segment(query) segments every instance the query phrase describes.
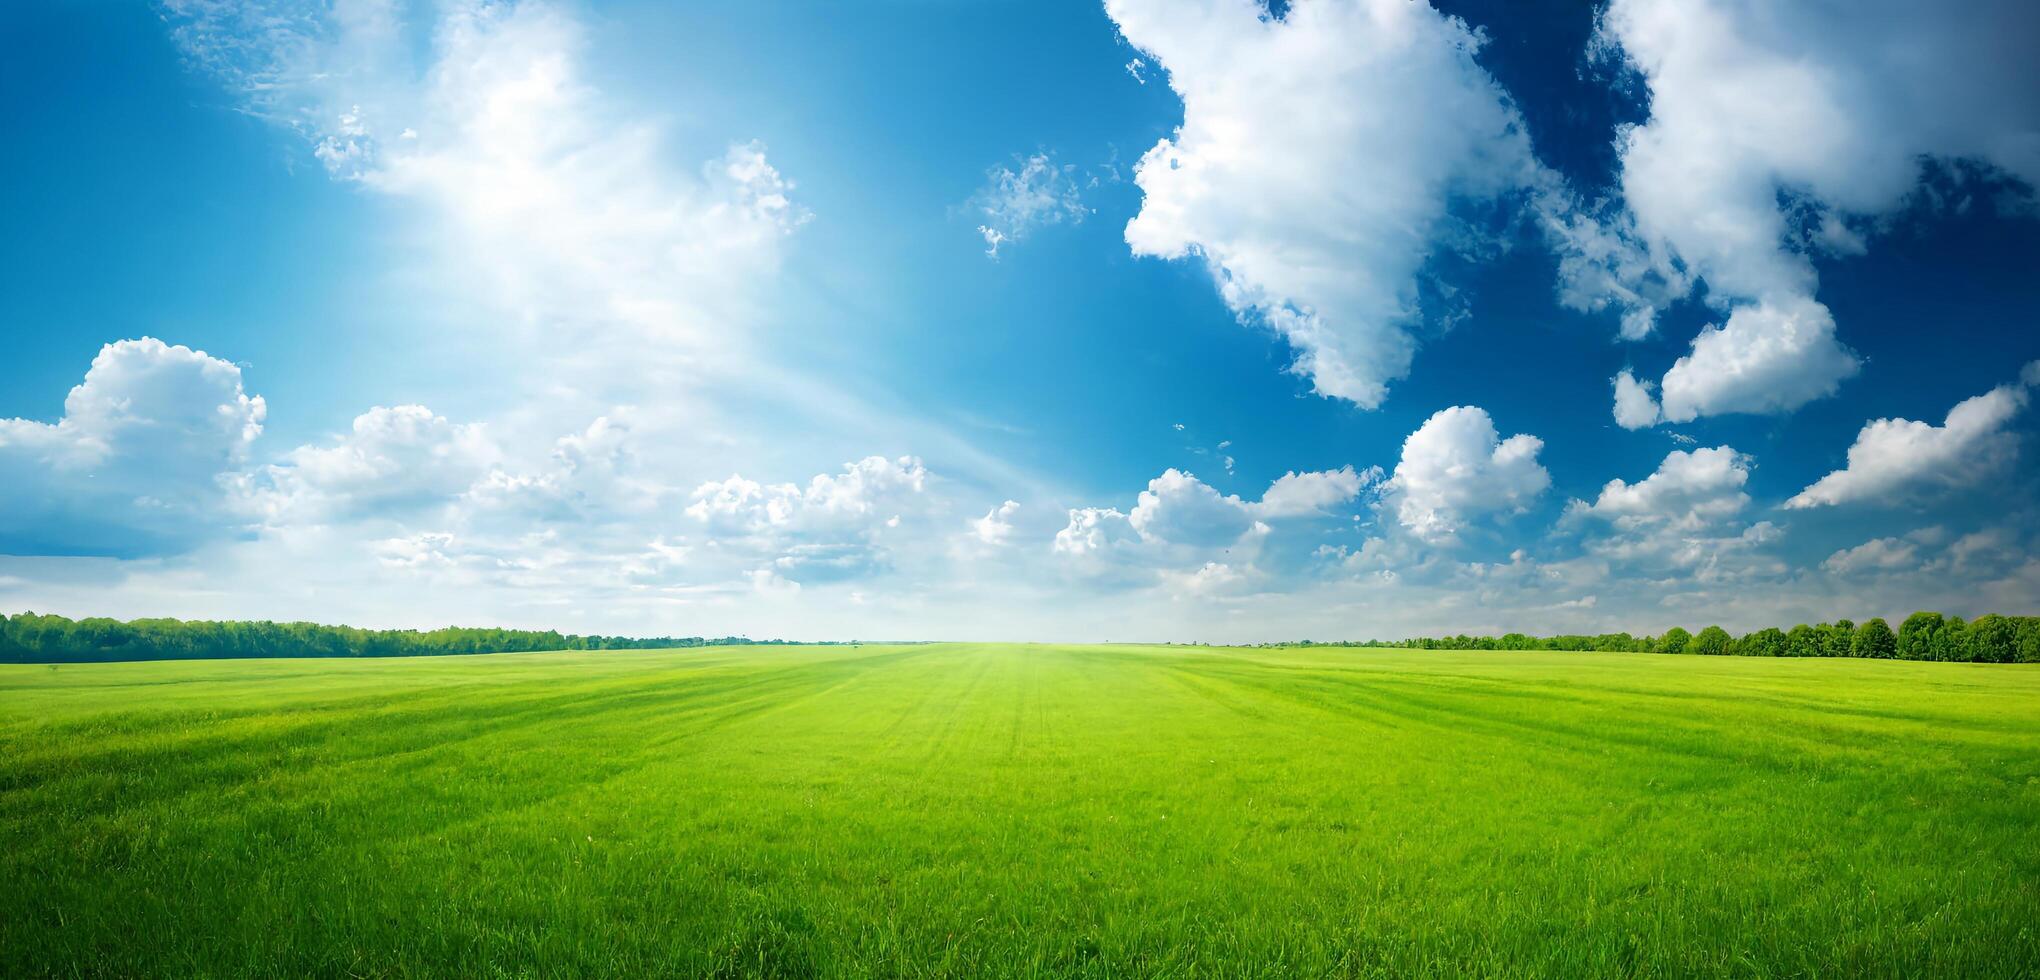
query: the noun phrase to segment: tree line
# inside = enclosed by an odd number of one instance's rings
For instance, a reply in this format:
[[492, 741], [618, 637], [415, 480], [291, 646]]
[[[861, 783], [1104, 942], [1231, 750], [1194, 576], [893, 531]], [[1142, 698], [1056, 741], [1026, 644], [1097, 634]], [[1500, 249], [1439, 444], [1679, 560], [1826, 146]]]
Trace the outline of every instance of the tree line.
[[374, 630], [299, 622], [239, 621], [185, 621], [174, 619], [140, 619], [124, 622], [106, 618], [74, 619], [31, 613], [0, 617], [0, 662], [33, 663], [197, 659], [332, 657], [391, 657], [580, 650], [618, 650], [784, 643], [778, 640], [753, 640], [741, 637], [642, 637], [563, 634], [554, 630], [543, 631], [456, 627], [428, 630]]
[[1923, 610], [1904, 619], [1895, 631], [1883, 618], [1872, 618], [1859, 626], [1847, 619], [1815, 625], [1798, 624], [1785, 631], [1771, 626], [1738, 636], [1713, 625], [1694, 633], [1675, 626], [1659, 636], [1634, 636], [1628, 633], [1540, 636], [1512, 633], [1496, 636], [1453, 636], [1361, 641], [1334, 645], [1416, 649], [1589, 651], [1773, 657], [1848, 657], [1959, 662], [2040, 663], [2040, 617], [1987, 614], [1972, 621]]

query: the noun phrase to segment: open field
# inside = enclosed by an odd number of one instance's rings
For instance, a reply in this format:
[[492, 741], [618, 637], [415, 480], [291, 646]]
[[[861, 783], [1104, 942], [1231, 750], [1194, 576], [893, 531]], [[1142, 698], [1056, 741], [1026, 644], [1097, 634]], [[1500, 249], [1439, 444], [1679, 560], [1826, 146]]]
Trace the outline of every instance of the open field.
[[1597, 654], [940, 645], [884, 648], [738, 648], [377, 660], [220, 661], [0, 667], [0, 974], [416, 975], [717, 973], [743, 975], [1859, 975], [2030, 976], [2040, 968], [2040, 667]]

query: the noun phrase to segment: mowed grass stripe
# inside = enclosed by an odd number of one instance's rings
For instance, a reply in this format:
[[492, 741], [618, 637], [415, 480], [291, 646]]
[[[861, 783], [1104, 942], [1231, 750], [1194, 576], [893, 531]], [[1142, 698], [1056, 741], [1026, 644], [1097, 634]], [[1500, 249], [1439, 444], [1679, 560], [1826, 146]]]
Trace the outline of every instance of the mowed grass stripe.
[[47, 778], [52, 767], [127, 778], [156, 775], [177, 781], [180, 791], [203, 792], [207, 783], [236, 780], [265, 769], [294, 769], [309, 763], [341, 767], [366, 761], [375, 765], [401, 765], [408, 754], [442, 752], [471, 740], [499, 738], [512, 747], [532, 740], [518, 732], [537, 729], [537, 738], [550, 739], [579, 720], [600, 717], [599, 729], [636, 730], [653, 741], [691, 736], [697, 727], [663, 724], [677, 713], [705, 712], [709, 721], [784, 707], [789, 696], [806, 692], [816, 675], [835, 676], [844, 670], [836, 663], [789, 663], [771, 671], [714, 669], [683, 680], [678, 672], [664, 671], [641, 677], [563, 678], [561, 683], [520, 684], [481, 698], [467, 687], [402, 689], [387, 695], [210, 713], [192, 710], [168, 716], [130, 710], [97, 719], [54, 724], [33, 744], [19, 753], [0, 783], [0, 814], [8, 807], [15, 782]]
[[1587, 654], [948, 645], [536, 655], [384, 661], [81, 665], [0, 670], [0, 973], [893, 975], [2030, 975], [2039, 956], [2040, 672], [2014, 666], [1741, 660]]

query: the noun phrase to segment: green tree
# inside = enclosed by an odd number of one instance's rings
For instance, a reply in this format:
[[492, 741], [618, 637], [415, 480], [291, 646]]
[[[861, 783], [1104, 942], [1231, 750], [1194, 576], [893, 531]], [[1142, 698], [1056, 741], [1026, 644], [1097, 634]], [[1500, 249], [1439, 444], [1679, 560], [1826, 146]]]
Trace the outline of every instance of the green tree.
[[1817, 657], [1823, 655], [1824, 647], [1819, 633], [1811, 626], [1802, 623], [1794, 626], [1786, 633], [1785, 644], [1785, 655], [1795, 657]]
[[2040, 617], [2021, 617], [2017, 620], [2018, 640], [2017, 662], [2026, 663], [2040, 663]]
[[1933, 637], [1933, 660], [1950, 662], [1969, 662], [1975, 659], [1970, 647], [1968, 624], [1958, 615], [1946, 619], [1941, 630]]
[[1659, 639], [1656, 645], [1656, 652], [1670, 654], [1677, 654], [1686, 653], [1693, 639], [1690, 633], [1683, 628], [1675, 626], [1669, 629]]
[[[567, 636], [553, 631], [453, 628], [422, 632], [411, 630], [374, 630], [304, 623], [178, 621], [174, 619], [145, 619], [124, 623], [102, 618], [78, 620], [27, 613], [17, 616], [0, 616], [0, 662], [63, 662], [199, 658], [412, 656], [451, 653], [489, 653], [571, 649], [649, 648], [703, 645], [702, 638], [642, 638]], [[745, 643], [749, 640], [734, 639], [720, 642]]]
[[1978, 617], [1969, 627], [1968, 634], [1969, 659], [1992, 663], [2012, 663], [2019, 658], [2019, 637], [2018, 624], [2011, 619], [1993, 613]]
[[1856, 632], [1853, 643], [1854, 655], [1858, 657], [1888, 659], [1896, 656], [1897, 645], [1895, 636], [1883, 619], [1874, 617], [1862, 625]]
[[1945, 626], [1944, 617], [1939, 612], [1919, 611], [1904, 619], [1897, 633], [1897, 655], [1900, 659], [1915, 660], [1932, 660], [1940, 652], [1939, 635]]
[[1747, 635], [1742, 639], [1740, 653], [1746, 656], [1776, 657], [1786, 655], [1786, 633], [1772, 627], [1767, 627]]
[[1853, 642], [1855, 631], [1855, 623], [1846, 619], [1841, 619], [1832, 624], [1824, 624], [1820, 629], [1822, 638], [1823, 656], [1834, 657], [1845, 657], [1853, 655]]
[[1704, 655], [1724, 655], [1728, 653], [1730, 644], [1730, 636], [1725, 630], [1718, 626], [1709, 625], [1694, 637], [1690, 647], [1693, 653]]

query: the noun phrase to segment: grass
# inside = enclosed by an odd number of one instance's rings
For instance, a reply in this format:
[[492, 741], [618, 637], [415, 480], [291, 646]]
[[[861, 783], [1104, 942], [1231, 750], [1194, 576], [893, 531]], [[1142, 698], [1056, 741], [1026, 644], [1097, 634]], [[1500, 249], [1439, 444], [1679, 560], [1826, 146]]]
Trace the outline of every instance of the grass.
[[2040, 967], [2040, 668], [2013, 666], [1593, 654], [942, 645], [541, 654], [367, 661], [255, 661], [0, 667], [0, 975], [290, 975], [1245, 976], [2032, 976]]

